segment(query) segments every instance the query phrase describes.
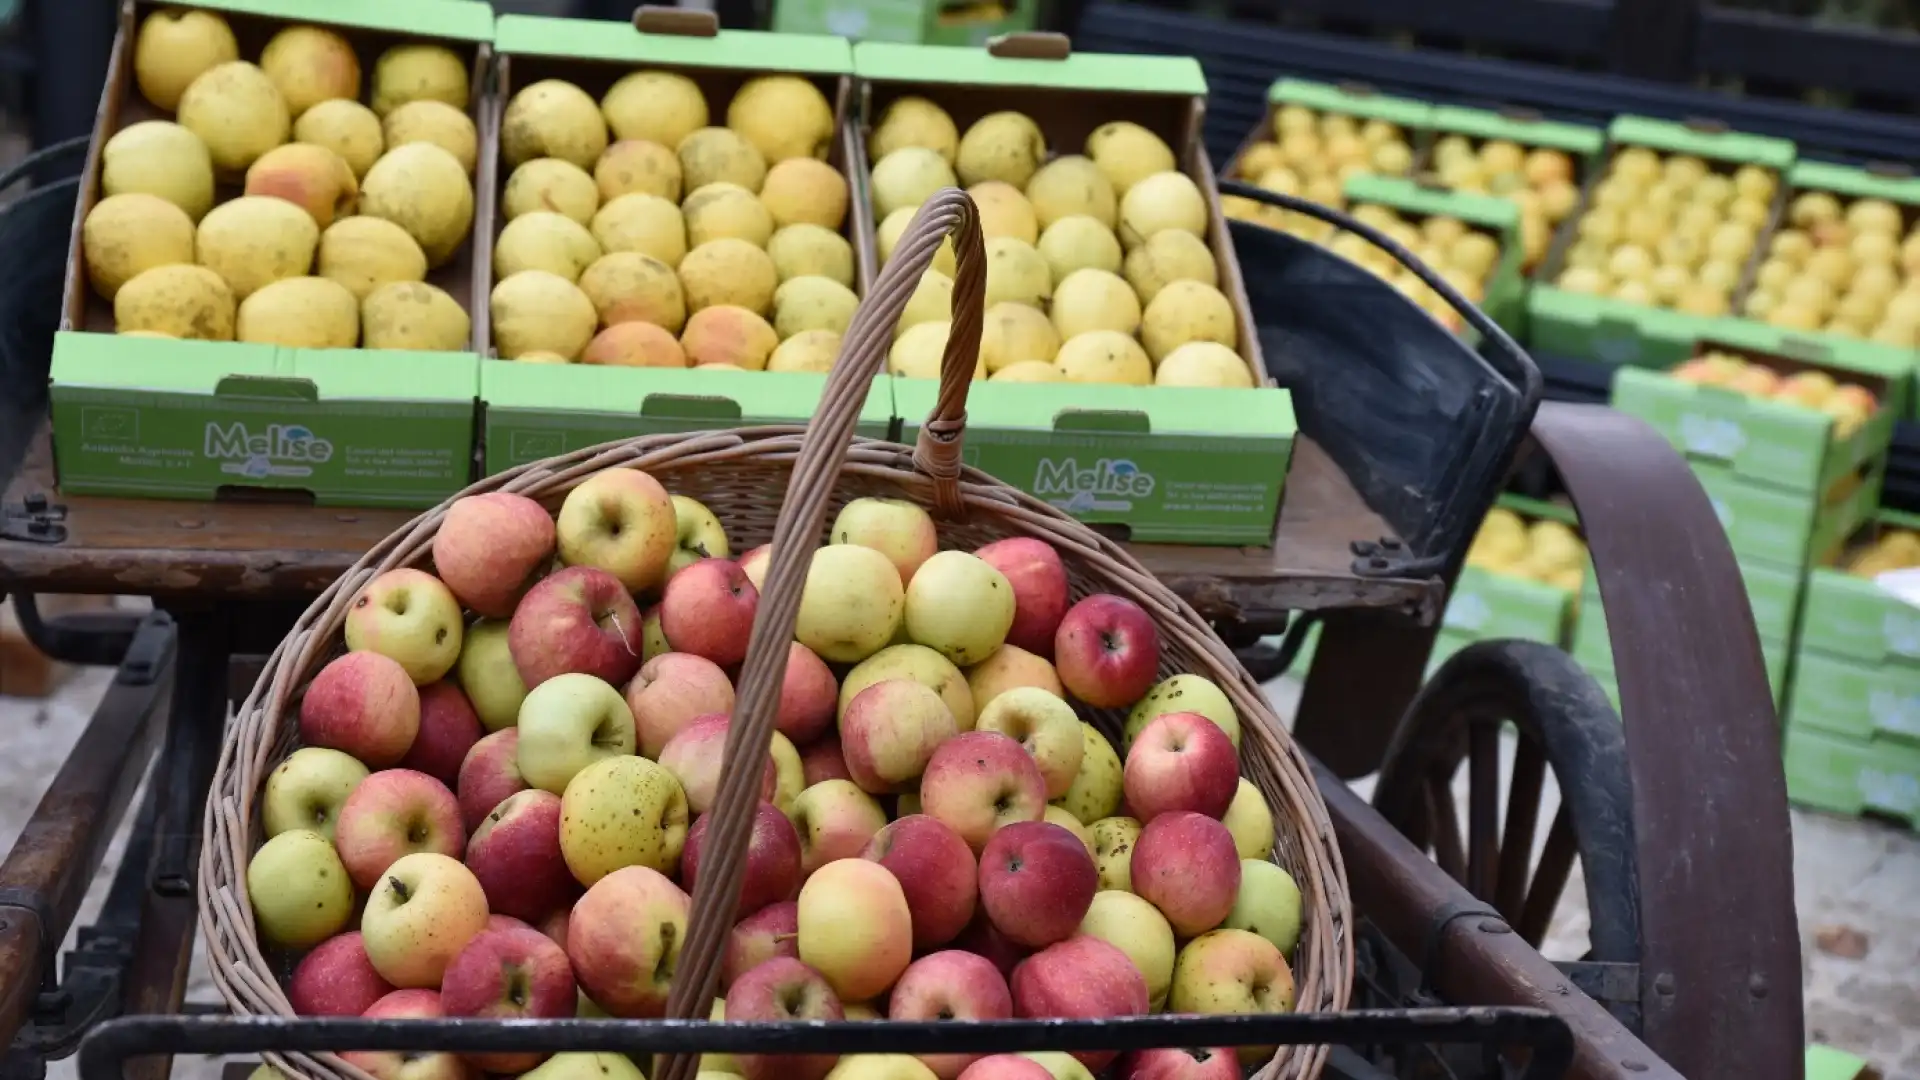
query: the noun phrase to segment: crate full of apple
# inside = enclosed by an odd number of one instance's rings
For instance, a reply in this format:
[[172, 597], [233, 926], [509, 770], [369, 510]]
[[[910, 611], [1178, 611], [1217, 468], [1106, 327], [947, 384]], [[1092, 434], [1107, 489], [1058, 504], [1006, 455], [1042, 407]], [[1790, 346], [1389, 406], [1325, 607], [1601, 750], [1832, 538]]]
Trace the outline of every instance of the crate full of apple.
[[861, 255], [863, 214], [851, 212], [841, 118], [851, 51], [840, 40], [727, 31], [689, 37], [682, 14], [643, 9], [637, 28], [561, 19], [505, 16], [496, 30], [505, 105], [500, 121], [500, 214], [493, 246], [492, 344], [502, 360], [607, 366], [822, 373], [830, 366], [869, 271]]
[[1573, 214], [1580, 201], [1580, 183], [1606, 140], [1599, 128], [1544, 118], [1526, 111], [1489, 110], [1444, 106], [1435, 108], [1432, 123], [1438, 135], [1425, 158], [1426, 169], [1442, 187], [1465, 192], [1498, 195], [1512, 200], [1519, 209], [1518, 239], [1522, 252], [1522, 271], [1531, 276], [1544, 262], [1557, 228]]
[[[171, 6], [126, 0], [89, 152], [69, 258], [62, 319], [51, 363], [53, 429], [60, 485], [69, 492], [118, 496], [211, 499], [232, 488], [296, 489], [323, 504], [430, 506], [469, 483], [478, 374], [471, 311], [485, 299], [473, 267], [480, 101], [493, 26], [490, 7], [461, 0], [393, 7], [373, 0], [343, 0], [319, 8], [292, 0], [254, 0]], [[260, 399], [277, 402], [266, 420]]]
[[[1359, 175], [1402, 177], [1412, 175], [1417, 159], [1414, 143], [1430, 125], [1435, 109], [1423, 102], [1384, 95], [1360, 85], [1337, 86], [1290, 78], [1276, 81], [1268, 91], [1268, 111], [1263, 123], [1243, 144], [1226, 170], [1231, 178], [1337, 209], [1346, 208], [1345, 182]], [[1225, 215], [1318, 239], [1326, 232], [1325, 223], [1245, 198], [1229, 196], [1222, 200]]]
[[1586, 544], [1558, 507], [1510, 498], [1491, 508], [1471, 542], [1463, 568], [1443, 618], [1444, 629], [1473, 638], [1512, 638], [1558, 644], [1564, 641], [1576, 611], [1590, 559]]
[[[1241, 768], [1242, 719], [1222, 687], [1199, 674], [1167, 672], [1160, 628], [1137, 602], [1109, 592], [1074, 596], [1060, 552], [1043, 540], [1015, 536], [963, 551], [914, 503], [863, 497], [843, 504], [807, 570], [714, 1017], [736, 1020], [1095, 1018], [1146, 1014], [1271, 1012], [1292, 1009], [1304, 891], [1273, 857], [1280, 822]], [[260, 938], [289, 957], [285, 1005], [300, 1016], [661, 1017], [686, 931], [742, 664], [770, 551], [742, 546], [708, 507], [636, 469], [611, 468], [584, 479], [553, 511], [521, 494], [489, 493], [451, 502], [432, 541], [430, 563], [375, 575], [343, 610], [345, 651], [323, 665], [298, 700], [298, 747], [265, 777], [245, 886]], [[1157, 1076], [1171, 1053], [891, 1059], [889, 1078]], [[738, 1057], [726, 1069], [745, 1078], [870, 1076], [874, 1059]], [[575, 1057], [438, 1057], [447, 1072], [569, 1076]], [[381, 1079], [401, 1075], [399, 1056], [363, 1052], [346, 1058]], [[1257, 1059], [1220, 1048], [1219, 1076]], [[638, 1078], [624, 1057], [600, 1056], [603, 1072]], [[1081, 714], [1108, 716], [1117, 743]]]
[[1645, 420], [1692, 461], [1729, 469], [1734, 476], [1779, 489], [1826, 492], [1848, 475], [1884, 464], [1895, 419], [1904, 407], [1910, 377], [1908, 357], [1887, 356], [1869, 346], [1837, 350], [1826, 364], [1791, 357], [1793, 342], [1776, 343], [1777, 352], [1752, 345], [1708, 339], [1698, 343], [1696, 356], [1666, 372], [1648, 368], [1623, 369], [1615, 378], [1612, 406]]

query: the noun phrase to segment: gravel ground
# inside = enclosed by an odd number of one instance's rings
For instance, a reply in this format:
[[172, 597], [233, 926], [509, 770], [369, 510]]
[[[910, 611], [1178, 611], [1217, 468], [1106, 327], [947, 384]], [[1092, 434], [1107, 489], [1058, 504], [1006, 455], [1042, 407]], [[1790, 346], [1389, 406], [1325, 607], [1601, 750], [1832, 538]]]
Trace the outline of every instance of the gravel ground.
[[[1920, 838], [1881, 825], [1795, 811], [1796, 890], [1808, 964], [1808, 1018], [1810, 1038], [1869, 1057], [1888, 1078], [1920, 1078], [1920, 982], [1913, 977], [1920, 962]], [[53, 699], [37, 701], [0, 696], [0, 845], [10, 846], [85, 724], [110, 675], [104, 671], [84, 672]], [[1562, 904], [1545, 951], [1553, 958], [1575, 958], [1584, 948], [1586, 916], [1577, 881]], [[83, 920], [97, 910], [125, 839], [123, 831], [91, 893]], [[176, 1061], [176, 1074], [186, 1080], [216, 1080], [219, 1063], [202, 1059]], [[218, 1002], [198, 952], [188, 993], [190, 1001]], [[1284, 681], [1271, 689], [1276, 703], [1289, 718], [1298, 691]], [[75, 1080], [71, 1060], [50, 1067], [50, 1080]]]

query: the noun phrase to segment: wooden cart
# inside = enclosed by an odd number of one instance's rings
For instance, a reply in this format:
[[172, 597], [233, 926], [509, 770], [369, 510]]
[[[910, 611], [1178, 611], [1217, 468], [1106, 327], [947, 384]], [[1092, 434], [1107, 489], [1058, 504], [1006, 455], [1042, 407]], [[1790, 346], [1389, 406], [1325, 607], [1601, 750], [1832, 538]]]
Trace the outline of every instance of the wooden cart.
[[[1299, 712], [1295, 736], [1317, 758], [1360, 919], [1358, 1004], [1396, 1013], [1246, 1019], [1238, 1038], [1180, 1017], [1065, 1031], [1055, 1022], [969, 1027], [972, 1051], [1080, 1039], [1079, 1045], [1342, 1042], [1329, 1067], [1340, 1076], [1501, 1075], [1502, 1050], [1548, 1076], [1568, 1061], [1578, 1077], [1798, 1076], [1803, 1027], [1789, 832], [1776, 719], [1739, 573], [1707, 500], [1678, 456], [1637, 422], [1597, 407], [1543, 405], [1533, 364], [1488, 324], [1485, 355], [1470, 351], [1368, 274], [1291, 236], [1234, 225], [1269, 363], [1294, 393], [1303, 432], [1270, 549], [1131, 548], [1230, 640], [1247, 644], [1307, 615], [1324, 625]], [[180, 1017], [196, 915], [192, 891], [205, 795], [228, 710], [306, 602], [409, 514], [282, 505], [137, 501], [63, 496], [57, 489], [42, 402], [17, 400], [45, 382], [14, 373], [0, 388], [32, 423], [23, 465], [9, 478], [0, 411], [0, 584], [45, 652], [66, 661], [117, 666], [114, 684], [0, 871], [0, 1080], [35, 1079], [92, 1033], [82, 1067], [105, 1080], [133, 1054], [365, 1046], [497, 1047], [506, 1041], [720, 1049], [721, 1037], [698, 1026], [642, 1036], [560, 1021], [544, 1034], [331, 1022]], [[1608, 613], [1625, 721], [1563, 652], [1519, 641], [1479, 643], [1421, 682], [1441, 612], [1471, 535], [1503, 478], [1523, 460], [1544, 455], [1557, 467], [1582, 515]], [[44, 363], [58, 291], [57, 261], [73, 198], [72, 181], [42, 187], [0, 215], [0, 255], [14, 263], [0, 293], [1, 363]], [[152, 769], [137, 826], [102, 915], [60, 965], [57, 955], [112, 834]], [[1577, 859], [1594, 921], [1591, 954], [1556, 966], [1536, 950]], [[37, 592], [151, 596], [153, 612], [38, 619]], [[938, 1034], [897, 1026], [860, 1044], [877, 1050]], [[1564, 797], [1551, 822], [1540, 821], [1544, 777], [1550, 769]], [[1464, 827], [1448, 790], [1462, 766], [1470, 788]], [[1373, 807], [1340, 781], [1379, 772]], [[1511, 768], [1500, 766], [1501, 727], [1519, 731]], [[168, 1059], [146, 1057], [126, 1069], [161, 1078]], [[1271, 675], [1275, 656], [1249, 650], [1248, 666]]]

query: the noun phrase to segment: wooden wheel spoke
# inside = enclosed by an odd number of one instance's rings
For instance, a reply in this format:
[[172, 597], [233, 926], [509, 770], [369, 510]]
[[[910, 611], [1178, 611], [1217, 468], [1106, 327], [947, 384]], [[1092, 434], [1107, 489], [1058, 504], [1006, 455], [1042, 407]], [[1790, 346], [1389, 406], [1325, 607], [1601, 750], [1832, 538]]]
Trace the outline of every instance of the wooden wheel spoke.
[[1533, 846], [1546, 766], [1544, 754], [1538, 742], [1523, 736], [1517, 742], [1508, 796], [1497, 886], [1492, 903], [1510, 923], [1519, 919], [1531, 877]]
[[1466, 859], [1462, 848], [1460, 828], [1450, 785], [1444, 775], [1430, 774], [1423, 786], [1431, 832], [1429, 839], [1437, 862], [1450, 876], [1463, 881], [1466, 868]]
[[1575, 838], [1569, 814], [1564, 802], [1555, 815], [1517, 923], [1514, 928], [1526, 941], [1536, 946], [1544, 939], [1559, 898], [1565, 888], [1576, 854]]
[[1499, 729], [1497, 724], [1482, 722], [1469, 725], [1468, 849], [1466, 886], [1473, 895], [1484, 900], [1492, 900], [1497, 884], [1496, 874], [1500, 865], [1499, 800], [1500, 796]]

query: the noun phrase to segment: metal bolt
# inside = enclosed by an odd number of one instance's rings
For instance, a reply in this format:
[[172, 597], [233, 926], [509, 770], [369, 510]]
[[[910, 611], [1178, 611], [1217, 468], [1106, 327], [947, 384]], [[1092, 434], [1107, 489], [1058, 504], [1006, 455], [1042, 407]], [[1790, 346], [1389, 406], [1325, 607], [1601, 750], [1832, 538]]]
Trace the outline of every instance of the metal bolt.
[[1378, 571], [1386, 570], [1389, 565], [1388, 559], [1380, 556], [1376, 555], [1368, 559], [1368, 568]]
[[1501, 920], [1495, 919], [1484, 919], [1477, 925], [1480, 931], [1491, 934], [1507, 934], [1512, 932], [1511, 928]]
[[1388, 551], [1397, 551], [1401, 549], [1402, 545], [1399, 539], [1392, 537], [1382, 537], [1379, 542], [1380, 547]]
[[1648, 1071], [1649, 1066], [1645, 1063], [1637, 1060], [1628, 1059], [1621, 1062], [1623, 1068], [1632, 1072], [1643, 1072]]
[[1653, 986], [1656, 993], [1665, 996], [1672, 996], [1675, 991], [1674, 977], [1670, 973], [1661, 973], [1654, 979]]
[[23, 501], [25, 510], [30, 513], [38, 513], [44, 511], [48, 505], [47, 497], [41, 493], [27, 494]]
[[1770, 983], [1764, 974], [1756, 972], [1751, 975], [1748, 982], [1748, 989], [1751, 996], [1756, 999], [1764, 999], [1770, 993]]
[[1373, 555], [1378, 551], [1378, 547], [1373, 541], [1354, 541], [1349, 547], [1355, 556], [1364, 557]]
[[32, 519], [27, 523], [27, 528], [30, 535], [40, 536], [47, 535], [50, 531], [50, 524], [44, 520], [36, 519]]

